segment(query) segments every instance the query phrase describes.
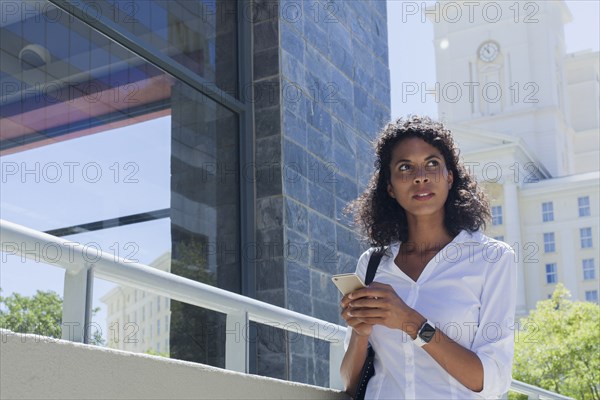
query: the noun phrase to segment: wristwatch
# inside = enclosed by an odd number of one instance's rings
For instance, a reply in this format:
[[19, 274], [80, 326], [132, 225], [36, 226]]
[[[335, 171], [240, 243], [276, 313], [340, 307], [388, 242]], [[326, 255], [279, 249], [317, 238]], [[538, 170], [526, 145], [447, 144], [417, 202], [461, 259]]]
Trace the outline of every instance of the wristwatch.
[[413, 342], [420, 347], [422, 347], [431, 341], [435, 333], [436, 329], [433, 323], [427, 320], [420, 328], [415, 339], [414, 338]]

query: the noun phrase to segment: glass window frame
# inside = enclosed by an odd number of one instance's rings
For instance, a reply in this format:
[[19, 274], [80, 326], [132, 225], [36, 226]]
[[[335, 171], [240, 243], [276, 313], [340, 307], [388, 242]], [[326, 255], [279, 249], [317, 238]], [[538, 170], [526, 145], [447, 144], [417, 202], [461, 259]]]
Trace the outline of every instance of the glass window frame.
[[579, 217], [583, 217], [590, 216], [591, 214], [590, 205], [590, 201], [589, 196], [580, 196], [582, 197], [578, 197], [578, 213]]
[[[88, 6], [84, 3], [74, 3], [63, 0], [50, 0], [52, 4], [68, 14], [73, 16], [116, 43], [169, 74], [238, 116], [239, 176], [247, 174], [245, 166], [254, 164], [254, 132], [253, 115], [254, 103], [253, 99], [242, 96], [238, 99], [169, 57], [147, 47], [147, 43], [139, 40], [136, 36], [101, 13], [90, 15]], [[242, 93], [248, 86], [253, 84], [252, 75], [252, 22], [245, 14], [249, 5], [249, 0], [243, 0], [238, 3], [237, 14], [237, 60], [238, 64], [237, 93]], [[255, 213], [254, 206], [255, 191], [252, 179], [240, 179], [239, 186], [240, 194], [239, 205], [240, 247], [245, 243], [255, 243]], [[241, 294], [250, 297], [256, 297], [255, 266], [255, 245], [244, 251], [247, 256], [240, 259]]]
[[[131, 34], [102, 15], [91, 16], [85, 3], [75, 3], [65, 0], [48, 0], [55, 6], [105, 36], [111, 41], [145, 60], [234, 114], [238, 117], [237, 131], [239, 150], [238, 154], [239, 164], [238, 176], [247, 176], [247, 165], [254, 165], [254, 128], [253, 119], [254, 99], [240, 95], [253, 84], [252, 75], [252, 22], [245, 14], [249, 0], [240, 0], [238, 4], [237, 33], [237, 80], [239, 100], [219, 88], [211, 82], [206, 80], [170, 59], [148, 49]], [[239, 271], [241, 284], [240, 293], [251, 298], [256, 297], [255, 268], [255, 246], [245, 247], [246, 243], [256, 243], [255, 234], [255, 192], [253, 179], [240, 179], [239, 186], [239, 254], [244, 254], [239, 263]], [[250, 343], [249, 364], [256, 363], [254, 345]], [[153, 310], [150, 302], [148, 319], [152, 318]], [[149, 337], [153, 337], [152, 323], [150, 324]], [[144, 315], [146, 305], [142, 305], [142, 315]], [[244, 252], [240, 251], [243, 245]], [[164, 212], [168, 210], [157, 210]]]
[[543, 234], [544, 252], [547, 253], [552, 253], [556, 252], [556, 240], [554, 232], [547, 232]]
[[546, 263], [545, 266], [545, 274], [546, 284], [554, 284], [558, 283], [558, 271], [557, 264], [555, 263]]
[[592, 248], [593, 248], [592, 230], [591, 227], [583, 227], [585, 228], [580, 228], [580, 245], [581, 249]]
[[503, 214], [502, 205], [496, 205], [498, 206], [493, 206], [491, 207], [492, 219], [492, 225], [495, 226], [502, 225], [503, 223]]
[[594, 258], [591, 258], [587, 259], [583, 259], [582, 262], [583, 279], [586, 280], [595, 280], [596, 278], [595, 266], [595, 262]]
[[545, 222], [549, 222], [554, 221], [553, 201], [552, 203], [552, 201], [548, 202], [543, 202], [542, 205], [542, 221]]
[[591, 302], [598, 303], [598, 290], [586, 290], [584, 295], [585, 297], [585, 301]]

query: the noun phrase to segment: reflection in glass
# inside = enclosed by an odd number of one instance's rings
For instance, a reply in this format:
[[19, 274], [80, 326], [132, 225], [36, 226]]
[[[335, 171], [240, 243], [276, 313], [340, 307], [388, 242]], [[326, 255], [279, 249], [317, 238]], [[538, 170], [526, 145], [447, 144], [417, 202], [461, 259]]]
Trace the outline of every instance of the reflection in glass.
[[[173, 246], [172, 273], [239, 293], [241, 289], [239, 265], [239, 217], [238, 178], [237, 137], [227, 132], [237, 132], [237, 117], [225, 109], [206, 102], [203, 108], [196, 106], [205, 98], [185, 85], [174, 85], [172, 99], [171, 215]], [[224, 335], [214, 334], [225, 329], [224, 315], [173, 301], [172, 306], [171, 355], [176, 358], [224, 367]]]
[[84, 0], [82, 8], [91, 16], [99, 15], [109, 18], [121, 28], [132, 34], [145, 47], [161, 53], [232, 95], [237, 96], [237, 0], [148, 0], [142, 1], [120, 0]]
[[[132, 243], [137, 246], [137, 261], [234, 292], [240, 292], [238, 116], [76, 19], [42, 0], [30, 12], [3, 19], [0, 25], [0, 86], [0, 150], [2, 165], [1, 218], [76, 241], [97, 242], [103, 252], [131, 258]], [[236, 1], [205, 2], [200, 1], [93, 1], [96, 7], [135, 7], [136, 14], [115, 21], [137, 36], [144, 46], [160, 51], [223, 89], [237, 87], [236, 18], [219, 18], [213, 14], [236, 8]], [[94, 306], [101, 306], [103, 333], [110, 347], [111, 326], [125, 336], [124, 324], [136, 322], [142, 344], [127, 343], [125, 350], [152, 351], [178, 358], [224, 366], [224, 335], [212, 330], [224, 328], [222, 315], [117, 285], [95, 279]], [[3, 272], [2, 279], [16, 284], [3, 288], [6, 295], [40, 283], [12, 279]], [[199, 13], [206, 6], [209, 14]]]

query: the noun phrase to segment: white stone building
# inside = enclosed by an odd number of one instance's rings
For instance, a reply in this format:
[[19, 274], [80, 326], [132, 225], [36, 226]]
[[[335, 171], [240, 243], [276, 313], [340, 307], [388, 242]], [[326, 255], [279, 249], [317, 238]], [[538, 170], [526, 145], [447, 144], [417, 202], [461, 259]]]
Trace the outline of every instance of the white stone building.
[[565, 53], [564, 25], [573, 19], [564, 1], [531, 2], [439, 2], [425, 13], [434, 26], [434, 43], [436, 51], [437, 84], [423, 95], [438, 95], [440, 117], [454, 132], [465, 162], [487, 189], [492, 205], [493, 221], [486, 233], [513, 245], [518, 255], [519, 268], [518, 315], [525, 315], [538, 301], [549, 297], [558, 281], [564, 283], [575, 299], [598, 302], [599, 225], [600, 137], [600, 117], [599, 52]]
[[[169, 297], [159, 296], [126, 286], [117, 286], [110, 291], [100, 299], [106, 305], [108, 334], [106, 340], [107, 347], [134, 352], [151, 352], [161, 354], [169, 354], [170, 301]], [[163, 271], [170, 272], [171, 252], [166, 252], [148, 265]]]

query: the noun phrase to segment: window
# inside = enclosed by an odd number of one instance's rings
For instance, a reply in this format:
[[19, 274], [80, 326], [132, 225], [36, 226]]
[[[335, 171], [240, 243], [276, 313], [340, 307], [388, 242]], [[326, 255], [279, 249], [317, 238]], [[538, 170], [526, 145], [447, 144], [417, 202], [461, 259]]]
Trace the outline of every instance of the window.
[[161, 335], [160, 334], [160, 319], [158, 319], [156, 324], [157, 328], [157, 336]]
[[145, 306], [142, 306], [142, 321], [145, 321], [146, 318], [145, 313]]
[[551, 233], [544, 233], [544, 252], [546, 253], [555, 252], [555, 237], [553, 232]]
[[500, 241], [504, 241], [504, 236], [502, 235], [498, 235], [500, 236], [495, 236], [494, 239]]
[[583, 197], [579, 197], [578, 200], [578, 205], [579, 217], [591, 216], [590, 209], [590, 205], [589, 196], [585, 196]]
[[[152, 253], [157, 255], [169, 252], [184, 254], [165, 259], [175, 273], [183, 276], [192, 261], [183, 262], [189, 253], [197, 264], [219, 277], [217, 286], [238, 292], [243, 286], [241, 271], [255, 264], [245, 256], [232, 261], [231, 253], [214, 252], [209, 245], [227, 237], [228, 249], [239, 249], [249, 227], [240, 225], [241, 206], [253, 211], [254, 204], [239, 202], [241, 192], [255, 184], [239, 177], [241, 164], [253, 172], [255, 166], [247, 164], [246, 143], [238, 140], [254, 131], [245, 118], [247, 106], [253, 105], [257, 115], [281, 101], [279, 96], [263, 95], [275, 93], [271, 81], [258, 83], [257, 97], [250, 99], [242, 89], [254, 83], [253, 77], [241, 72], [252, 58], [252, 51], [238, 51], [250, 25], [241, 21], [243, 3], [237, 0], [147, 1], [124, 5], [136, 6], [130, 22], [123, 20], [123, 1], [94, 1], [103, 18], [117, 17], [106, 10], [118, 11], [119, 17], [106, 27], [114, 35], [104, 35], [46, 1], [30, 2], [22, 0], [10, 2], [13, 7], [27, 7], [27, 14], [7, 17], [1, 0], [0, 77], [0, 147], [3, 163], [31, 173], [8, 176], [2, 181], [1, 218], [39, 230], [53, 229], [81, 243], [103, 243], [101, 250], [113, 253], [114, 259]], [[174, 344], [180, 355], [190, 361], [205, 361], [224, 367], [224, 354], [201, 344], [188, 351], [184, 339], [190, 335], [184, 326], [176, 326]], [[131, 304], [146, 292], [123, 287], [118, 305], [109, 318], [118, 315], [130, 322], [136, 319]], [[213, 311], [177, 306], [173, 310], [176, 320], [192, 320], [207, 326], [218, 317], [206, 317]], [[114, 30], [117, 26], [135, 37], [135, 48], [155, 55], [161, 62], [159, 68], [128, 50], [131, 42], [117, 43], [108, 37], [126, 37]], [[201, 332], [197, 342], [222, 346], [226, 337], [205, 332]], [[219, 87], [229, 99], [205, 96]], [[150, 323], [158, 307], [140, 313]], [[85, 13], [88, 5], [81, 1], [70, 9]], [[95, 188], [93, 201], [85, 202], [91, 182]], [[98, 298], [111, 286], [94, 285]], [[39, 56], [28, 58], [23, 46]], [[50, 227], [43, 215], [53, 215]], [[114, 243], [115, 238], [127, 238], [128, 242]], [[42, 185], [31, 184], [42, 177]], [[2, 263], [3, 284], [6, 266]], [[149, 292], [148, 301], [157, 297]], [[26, 210], [40, 211], [35, 216]], [[176, 73], [185, 67], [186, 74]], [[287, 184], [282, 193], [294, 185]], [[12, 275], [5, 280], [14, 283]]]
[[160, 296], [158, 296], [157, 303], [157, 312], [161, 312], [160, 311], [161, 306], [160, 308], [161, 299]]
[[594, 259], [585, 259], [582, 261], [583, 273], [583, 279], [586, 280], [594, 280], [595, 278], [595, 270]]
[[492, 206], [492, 225], [502, 225], [503, 221], [502, 210], [502, 206]]
[[545, 264], [546, 274], [546, 283], [550, 284], [554, 284], [558, 282], [557, 275], [557, 267], [556, 263]]
[[157, 342], [156, 347], [157, 353], [160, 353], [160, 344], [161, 343]]
[[592, 290], [588, 291], [585, 291], [585, 300], [589, 302], [593, 302], [598, 303], [598, 291], [596, 290]]
[[549, 222], [554, 220], [553, 207], [553, 203], [551, 202], [545, 202], [543, 203], [542, 204], [542, 214], [543, 222]]
[[580, 231], [580, 238], [581, 248], [590, 248], [593, 246], [592, 241], [592, 234], [591, 229], [592, 228], [589, 227], [585, 228], [581, 228]]

